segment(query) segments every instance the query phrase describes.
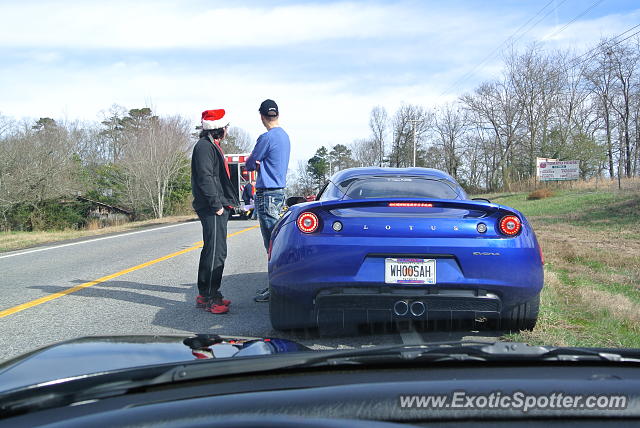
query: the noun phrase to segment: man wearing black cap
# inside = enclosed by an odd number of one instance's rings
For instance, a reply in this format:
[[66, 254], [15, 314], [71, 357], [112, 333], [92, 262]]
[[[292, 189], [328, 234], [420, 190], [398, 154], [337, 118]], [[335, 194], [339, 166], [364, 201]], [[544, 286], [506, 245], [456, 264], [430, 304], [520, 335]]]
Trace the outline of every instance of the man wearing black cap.
[[[262, 102], [259, 109], [261, 120], [267, 131], [259, 137], [253, 150], [246, 162], [246, 167], [249, 171], [259, 169], [258, 179], [256, 183], [255, 208], [261, 228], [265, 248], [268, 251], [272, 230], [279, 217], [280, 212], [284, 203], [284, 193], [290, 153], [290, 141], [288, 135], [279, 125], [279, 112], [277, 104], [272, 100], [268, 99]], [[269, 298], [268, 288], [259, 291], [254, 301], [267, 302]]]

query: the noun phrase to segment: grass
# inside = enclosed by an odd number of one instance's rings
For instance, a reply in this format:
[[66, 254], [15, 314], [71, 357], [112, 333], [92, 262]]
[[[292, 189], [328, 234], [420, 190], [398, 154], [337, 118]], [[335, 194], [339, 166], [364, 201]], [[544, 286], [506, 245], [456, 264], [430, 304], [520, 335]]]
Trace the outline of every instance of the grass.
[[111, 226], [102, 228], [90, 227], [86, 229], [78, 230], [47, 231], [27, 232], [0, 232], [0, 252], [4, 252], [22, 249], [42, 244], [84, 237], [95, 236], [111, 233], [129, 231], [150, 226], [192, 220], [196, 216], [173, 216], [160, 219], [132, 222], [115, 226]]
[[592, 188], [560, 189], [544, 199], [527, 200], [528, 192], [484, 195], [494, 202], [512, 207], [522, 212], [533, 226], [545, 256], [545, 284], [541, 296], [541, 310], [537, 326], [533, 331], [507, 335], [508, 339], [537, 344], [568, 346], [640, 347], [640, 184], [621, 189], [609, 188], [597, 190]]

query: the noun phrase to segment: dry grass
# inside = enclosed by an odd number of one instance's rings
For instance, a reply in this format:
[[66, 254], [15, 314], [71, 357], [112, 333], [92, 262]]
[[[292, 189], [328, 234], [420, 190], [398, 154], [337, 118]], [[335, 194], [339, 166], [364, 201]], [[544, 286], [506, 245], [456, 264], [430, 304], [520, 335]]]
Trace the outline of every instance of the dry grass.
[[622, 178], [619, 184], [617, 179], [612, 180], [608, 178], [597, 177], [586, 180], [581, 180], [561, 182], [539, 182], [535, 177], [512, 183], [504, 190], [509, 193], [516, 192], [530, 192], [541, 186], [556, 190], [585, 190], [594, 191], [609, 190], [611, 191], [640, 189], [640, 177]]
[[609, 228], [605, 230], [596, 229], [564, 223], [545, 224], [538, 222], [535, 218], [530, 220], [535, 230], [547, 261], [559, 267], [566, 268], [576, 268], [581, 262], [582, 265], [591, 263], [595, 269], [599, 266], [640, 271], [640, 224], [636, 227], [619, 229]]
[[[570, 212], [549, 214], [550, 204], [546, 202], [547, 214], [527, 216], [535, 230], [545, 257], [545, 286], [541, 295], [542, 306], [538, 325], [534, 331], [520, 333], [509, 338], [534, 343], [562, 346], [589, 346], [640, 347], [640, 222], [640, 192], [628, 191], [612, 192], [616, 198], [609, 203], [587, 203], [573, 206]], [[575, 192], [565, 193], [560, 198], [566, 196], [565, 203], [570, 204]], [[535, 205], [536, 214], [545, 212]]]
[[511, 337], [511, 339], [536, 344], [559, 346], [633, 347], [640, 347], [640, 305], [623, 296], [585, 286], [568, 284], [552, 271], [546, 271], [545, 287], [541, 296], [542, 306], [537, 326], [533, 331], [520, 333]]
[[0, 232], [0, 252], [12, 251], [46, 243], [91, 236], [95, 236], [112, 233], [128, 231], [151, 226], [172, 223], [187, 221], [196, 219], [195, 215], [187, 215], [183, 216], [174, 216], [158, 219], [126, 223], [119, 225], [99, 228], [99, 223], [93, 224], [90, 221], [88, 229], [78, 230], [51, 231], [41, 232]]
[[96, 219], [92, 219], [88, 221], [86, 227], [85, 225], [85, 230], [92, 231], [94, 231], [100, 229], [101, 227], [100, 221]]

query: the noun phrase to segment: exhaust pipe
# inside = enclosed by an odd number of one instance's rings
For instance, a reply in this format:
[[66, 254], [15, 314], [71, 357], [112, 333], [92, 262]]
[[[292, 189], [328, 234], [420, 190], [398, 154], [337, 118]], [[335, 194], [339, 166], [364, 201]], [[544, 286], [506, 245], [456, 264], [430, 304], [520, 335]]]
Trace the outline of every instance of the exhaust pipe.
[[412, 315], [417, 317], [421, 316], [425, 313], [426, 309], [426, 308], [423, 302], [419, 301], [414, 301], [416, 302], [411, 303], [410, 310]]
[[407, 302], [405, 301], [400, 300], [400, 301], [395, 302], [393, 308], [394, 314], [398, 316], [402, 316], [406, 315], [409, 311], [409, 306]]

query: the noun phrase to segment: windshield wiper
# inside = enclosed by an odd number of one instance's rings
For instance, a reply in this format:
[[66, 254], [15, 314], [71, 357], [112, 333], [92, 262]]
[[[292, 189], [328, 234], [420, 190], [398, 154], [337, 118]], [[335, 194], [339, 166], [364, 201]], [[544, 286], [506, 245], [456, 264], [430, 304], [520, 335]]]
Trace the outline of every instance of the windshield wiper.
[[525, 343], [509, 342], [441, 342], [422, 345], [398, 345], [390, 347], [356, 350], [344, 355], [332, 358], [326, 361], [333, 365], [344, 363], [354, 364], [398, 360], [418, 362], [427, 360], [432, 362], [449, 361], [565, 361], [640, 362], [640, 350], [606, 350], [582, 348], [531, 346]]
[[530, 346], [524, 343], [506, 342], [491, 343], [474, 341], [460, 341], [410, 345], [395, 345], [362, 349], [307, 352], [262, 356], [206, 360], [124, 369], [54, 381], [10, 391], [0, 396], [0, 414], [7, 417], [33, 410], [63, 406], [136, 392], [152, 386], [226, 376], [270, 372], [288, 369], [351, 365], [365, 366], [370, 365], [433, 362], [477, 361], [544, 362], [550, 361], [640, 363], [640, 349], [619, 349], [621, 350]]

